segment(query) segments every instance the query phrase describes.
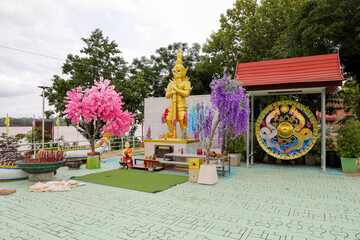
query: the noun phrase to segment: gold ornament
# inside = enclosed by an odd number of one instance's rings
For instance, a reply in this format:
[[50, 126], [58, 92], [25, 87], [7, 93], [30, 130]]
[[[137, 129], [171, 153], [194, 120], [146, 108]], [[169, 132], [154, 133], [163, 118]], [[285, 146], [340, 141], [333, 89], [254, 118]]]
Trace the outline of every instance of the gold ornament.
[[289, 160], [298, 158], [306, 154], [314, 145], [318, 136], [318, 124], [316, 118], [308, 108], [301, 104], [293, 101], [279, 101], [268, 106], [261, 112], [257, 120], [255, 129], [257, 140], [266, 153], [278, 159]]

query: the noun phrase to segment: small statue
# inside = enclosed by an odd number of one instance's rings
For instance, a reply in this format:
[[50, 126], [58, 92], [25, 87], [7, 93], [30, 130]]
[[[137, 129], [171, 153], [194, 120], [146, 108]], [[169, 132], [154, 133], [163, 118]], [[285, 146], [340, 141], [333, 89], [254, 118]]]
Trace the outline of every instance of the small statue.
[[130, 143], [128, 142], [125, 143], [125, 148], [122, 153], [122, 155], [123, 157], [121, 162], [119, 162], [120, 164], [120, 169], [127, 169], [128, 167], [133, 165], [132, 162], [132, 149], [130, 149]]
[[183, 132], [182, 135], [182, 140], [185, 141], [186, 141], [188, 137], [187, 134], [187, 128], [185, 127]]
[[151, 139], [151, 127], [149, 126], [147, 131], [146, 138], [147, 139]]

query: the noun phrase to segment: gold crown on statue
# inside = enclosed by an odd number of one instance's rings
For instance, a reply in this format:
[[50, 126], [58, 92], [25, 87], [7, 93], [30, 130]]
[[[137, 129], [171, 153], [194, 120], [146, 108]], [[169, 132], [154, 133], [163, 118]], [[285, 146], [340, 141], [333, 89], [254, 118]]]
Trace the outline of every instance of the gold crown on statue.
[[181, 72], [181, 76], [184, 77], [185, 77], [185, 76], [187, 72], [188, 68], [184, 69], [186, 68], [181, 64], [183, 63], [182, 60], [182, 56], [183, 56], [181, 52], [181, 47], [179, 47], [179, 50], [177, 54], [177, 59], [176, 64], [172, 70], [173, 72], [173, 74], [175, 74], [179, 72]]

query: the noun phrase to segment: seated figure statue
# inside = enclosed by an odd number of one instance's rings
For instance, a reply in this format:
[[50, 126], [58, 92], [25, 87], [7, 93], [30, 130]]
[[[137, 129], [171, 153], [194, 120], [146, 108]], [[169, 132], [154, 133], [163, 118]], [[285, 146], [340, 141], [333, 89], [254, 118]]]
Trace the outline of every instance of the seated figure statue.
[[133, 165], [132, 162], [132, 149], [130, 149], [130, 143], [128, 142], [125, 143], [125, 148], [122, 152], [122, 161], [118, 162], [120, 163], [120, 168], [123, 169], [127, 169], [128, 167]]

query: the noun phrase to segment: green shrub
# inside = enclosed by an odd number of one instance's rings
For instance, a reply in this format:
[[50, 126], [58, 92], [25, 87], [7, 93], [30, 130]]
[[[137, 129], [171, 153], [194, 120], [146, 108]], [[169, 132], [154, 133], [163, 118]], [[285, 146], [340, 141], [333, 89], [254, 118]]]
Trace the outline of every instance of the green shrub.
[[340, 128], [338, 132], [337, 145], [337, 151], [342, 157], [355, 158], [359, 157], [360, 155], [360, 122], [354, 119], [353, 119], [346, 121], [345, 125]]
[[242, 134], [235, 139], [228, 138], [227, 144], [226, 148], [224, 145], [222, 150], [227, 151], [230, 153], [245, 153], [246, 151], [246, 140]]

